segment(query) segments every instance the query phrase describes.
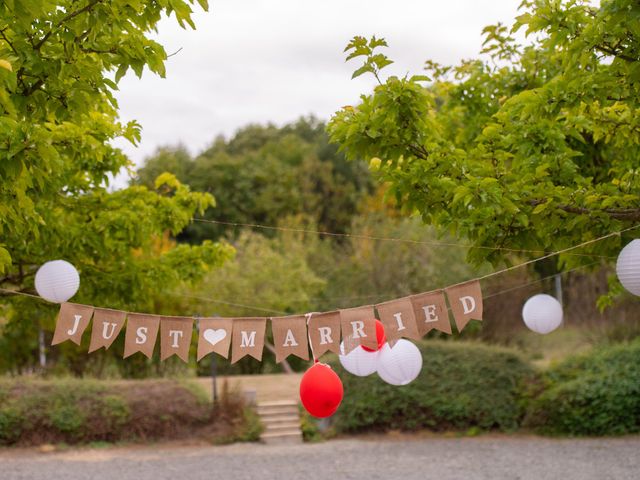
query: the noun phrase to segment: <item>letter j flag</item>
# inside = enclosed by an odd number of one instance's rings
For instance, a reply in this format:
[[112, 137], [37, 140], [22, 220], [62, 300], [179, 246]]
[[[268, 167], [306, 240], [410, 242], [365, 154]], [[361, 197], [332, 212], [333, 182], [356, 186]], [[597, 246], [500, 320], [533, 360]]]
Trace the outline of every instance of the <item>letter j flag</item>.
[[453, 286], [445, 289], [450, 306], [459, 332], [473, 319], [481, 321], [483, 316], [483, 301], [480, 283], [477, 279], [463, 284]]
[[94, 311], [94, 307], [90, 306], [68, 303], [63, 303], [60, 309], [52, 342], [52, 346], [66, 341], [70, 340], [80, 346], [82, 335], [88, 326]]

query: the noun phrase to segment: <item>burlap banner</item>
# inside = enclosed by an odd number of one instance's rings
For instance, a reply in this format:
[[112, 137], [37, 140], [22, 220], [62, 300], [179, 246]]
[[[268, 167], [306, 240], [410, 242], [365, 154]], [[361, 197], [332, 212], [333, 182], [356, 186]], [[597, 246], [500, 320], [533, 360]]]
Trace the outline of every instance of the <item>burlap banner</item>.
[[193, 318], [183, 317], [162, 317], [160, 322], [161, 346], [161, 361], [166, 359], [175, 354], [185, 362], [188, 363], [189, 348], [191, 343], [193, 328]]
[[122, 311], [98, 308], [94, 311], [89, 353], [93, 352], [103, 347], [107, 350], [119, 334], [125, 323], [126, 313]]
[[199, 361], [208, 354], [214, 352], [227, 359], [231, 343], [233, 324], [233, 319], [229, 318], [213, 317], [199, 318], [199, 335], [197, 355], [197, 360]]
[[317, 359], [327, 351], [331, 351], [337, 354], [340, 353], [340, 346], [341, 316], [339, 311], [334, 311], [325, 313], [311, 314], [308, 323], [308, 334], [310, 339], [313, 356]]
[[[447, 307], [447, 299], [459, 332], [473, 319], [482, 320], [483, 300], [479, 280], [474, 280], [441, 290], [414, 295], [377, 304], [351, 308], [328, 312], [270, 318], [273, 333], [276, 362], [281, 362], [291, 354], [308, 361], [310, 345], [315, 359], [329, 351], [347, 354], [360, 345], [375, 350], [377, 346], [375, 309], [384, 325], [388, 343], [392, 346], [402, 337], [418, 340], [433, 328], [451, 335], [452, 330]], [[193, 331], [194, 318], [188, 317], [165, 317], [157, 315], [134, 313], [69, 303], [62, 303], [51, 345], [70, 340], [79, 345], [84, 332], [93, 318], [89, 352], [110, 347], [126, 324], [124, 359], [139, 351], [150, 359], [153, 354], [157, 338], [160, 333], [161, 361], [175, 355], [188, 363]], [[216, 353], [227, 359], [231, 348], [231, 363], [235, 363], [248, 354], [261, 362], [265, 340], [267, 317], [245, 318], [206, 317], [198, 320], [197, 361], [212, 353]], [[341, 337], [345, 350], [340, 349]]]
[[88, 326], [95, 307], [68, 303], [63, 303], [60, 310], [52, 342], [52, 346], [67, 340], [70, 340], [80, 346], [82, 335]]
[[345, 354], [347, 354], [360, 345], [373, 349], [377, 349], [377, 344], [375, 322], [375, 315], [373, 306], [368, 306], [358, 307], [340, 310], [342, 334]]
[[233, 321], [232, 346], [232, 356], [231, 363], [235, 363], [248, 354], [259, 361], [262, 359], [267, 318], [235, 318]]
[[276, 362], [279, 363], [287, 357], [292, 354], [304, 360], [309, 360], [306, 316], [300, 315], [298, 316], [276, 317], [271, 318], [271, 322], [274, 344], [276, 358]]
[[445, 289], [454, 317], [458, 331], [461, 332], [471, 319], [482, 320], [483, 312], [483, 302], [480, 284], [478, 280], [474, 280], [462, 284]]
[[417, 340], [421, 338], [416, 322], [413, 306], [410, 298], [406, 297], [376, 305], [380, 320], [383, 324], [385, 329], [386, 339], [392, 348], [401, 337], [405, 337]]
[[433, 329], [441, 331], [448, 334], [452, 334], [452, 330], [444, 293], [443, 291], [434, 291], [411, 296], [411, 301], [413, 306], [419, 332], [421, 337]]
[[125, 336], [124, 359], [139, 351], [149, 358], [152, 357], [158, 333], [161, 316], [135, 313], [129, 313], [127, 316], [127, 323]]

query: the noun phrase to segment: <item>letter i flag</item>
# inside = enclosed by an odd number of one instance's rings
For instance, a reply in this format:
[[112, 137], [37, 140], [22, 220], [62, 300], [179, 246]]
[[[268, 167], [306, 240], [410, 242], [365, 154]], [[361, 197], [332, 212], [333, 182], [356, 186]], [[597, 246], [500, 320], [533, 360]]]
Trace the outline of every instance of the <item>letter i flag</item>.
[[312, 314], [309, 319], [308, 328], [308, 334], [310, 339], [313, 356], [317, 359], [327, 351], [331, 351], [337, 354], [340, 354], [340, 332], [341, 318], [339, 310], [325, 313]]
[[89, 348], [89, 353], [93, 352], [102, 347], [108, 349], [119, 334], [124, 325], [126, 313], [122, 311], [108, 309], [96, 308], [94, 312], [93, 319], [90, 345]]
[[127, 324], [125, 336], [124, 359], [139, 351], [149, 358], [152, 357], [158, 333], [160, 322], [160, 316], [144, 314], [130, 313], [127, 316]]
[[358, 307], [340, 310], [344, 349], [344, 354], [347, 354], [360, 345], [367, 347], [373, 350], [378, 349], [375, 324], [375, 315], [373, 305]]
[[274, 345], [276, 356], [276, 362], [279, 363], [291, 354], [295, 355], [304, 360], [309, 360], [306, 317], [302, 315], [297, 316], [277, 317], [271, 318], [271, 323], [274, 341]]
[[68, 340], [70, 340], [80, 346], [82, 336], [88, 325], [95, 307], [69, 303], [63, 303], [60, 309], [52, 342], [52, 346]]
[[161, 362], [175, 354], [185, 362], [188, 363], [189, 348], [191, 343], [193, 328], [193, 318], [187, 317], [162, 317], [160, 325], [161, 343]]
[[392, 348], [398, 340], [403, 337], [419, 340], [421, 337], [417, 327], [413, 307], [410, 298], [406, 297], [376, 305], [381, 321], [384, 325], [386, 338]]
[[480, 284], [479, 280], [473, 280], [462, 284], [445, 289], [446, 294], [453, 313], [457, 328], [459, 332], [466, 326], [471, 319], [482, 320], [483, 312], [483, 302]]
[[232, 357], [231, 364], [235, 363], [246, 355], [250, 355], [259, 361], [262, 359], [266, 326], [266, 318], [237, 318], [233, 320], [232, 347]]

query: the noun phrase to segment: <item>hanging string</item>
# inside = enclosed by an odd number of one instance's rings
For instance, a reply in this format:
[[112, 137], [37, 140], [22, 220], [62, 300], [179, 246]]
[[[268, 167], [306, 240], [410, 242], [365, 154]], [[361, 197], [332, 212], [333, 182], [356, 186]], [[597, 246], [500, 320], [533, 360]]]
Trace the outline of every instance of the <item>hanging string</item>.
[[310, 334], [311, 330], [308, 326], [311, 319], [312, 315], [319, 313], [317, 312], [312, 312], [305, 314], [307, 327], [307, 329], [308, 342], [311, 352], [311, 353], [314, 364], [319, 362], [315, 355], [313, 347], [313, 341], [312, 343]]
[[[517, 249], [502, 247], [476, 246], [451, 242], [440, 242], [416, 240], [396, 237], [376, 236], [362, 234], [342, 233], [332, 232], [302, 228], [273, 226], [251, 223], [230, 222], [218, 220], [212, 220], [194, 217], [190, 220], [197, 222], [238, 227], [254, 228], [278, 231], [298, 233], [313, 234], [321, 236], [325, 236], [360, 239], [378, 241], [383, 241], [404, 243], [442, 247], [454, 247], [468, 249], [475, 249], [497, 251], [503, 251], [515, 253], [524, 253], [537, 254], [544, 253], [544, 250], [521, 249]], [[610, 259], [616, 258], [594, 254], [586, 254], [574, 253], [573, 256], [579, 256]]]

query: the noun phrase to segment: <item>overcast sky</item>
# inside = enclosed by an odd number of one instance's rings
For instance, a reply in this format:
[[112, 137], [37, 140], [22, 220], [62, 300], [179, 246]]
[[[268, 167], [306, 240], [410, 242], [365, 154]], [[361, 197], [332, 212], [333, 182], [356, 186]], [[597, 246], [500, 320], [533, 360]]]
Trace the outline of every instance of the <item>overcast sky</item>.
[[[521, 0], [398, 0], [394, 1], [370, 0], [210, 0], [210, 12], [202, 12], [197, 6], [194, 18], [197, 30], [181, 30], [174, 18], [162, 20], [156, 37], [169, 54], [182, 49], [166, 61], [167, 76], [163, 79], [146, 72], [141, 79], [129, 74], [121, 81], [118, 95], [121, 117], [125, 121], [135, 119], [142, 125], [142, 141], [137, 148], [124, 141], [117, 143], [138, 165], [159, 146], [183, 143], [194, 154], [200, 152], [219, 134], [227, 136], [246, 124], [271, 122], [281, 125], [309, 113], [325, 119], [342, 106], [356, 103], [359, 95], [371, 90], [371, 79], [350, 80], [351, 74], [358, 65], [357, 59], [345, 64], [343, 49], [354, 35], [385, 37], [389, 44], [386, 54], [396, 62], [388, 71], [396, 74], [419, 73], [426, 58], [447, 64], [478, 55], [481, 45], [481, 30], [486, 25], [500, 22], [512, 24]], [[117, 183], [127, 181], [120, 177]]]

